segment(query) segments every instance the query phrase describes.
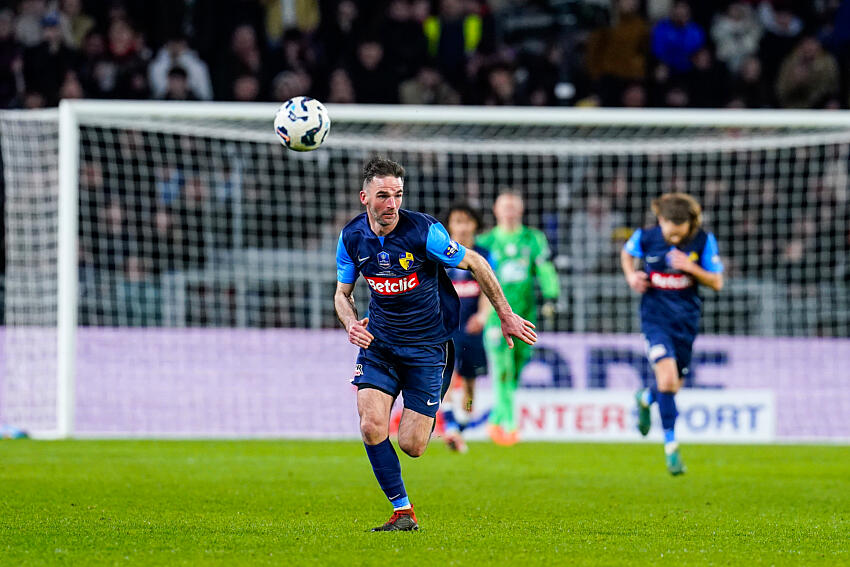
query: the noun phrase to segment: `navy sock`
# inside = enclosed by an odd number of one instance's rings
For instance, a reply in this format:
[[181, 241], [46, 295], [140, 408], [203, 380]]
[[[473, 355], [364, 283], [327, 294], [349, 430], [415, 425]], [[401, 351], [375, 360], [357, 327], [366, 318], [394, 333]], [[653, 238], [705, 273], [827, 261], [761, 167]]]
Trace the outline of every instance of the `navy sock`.
[[376, 445], [369, 445], [364, 443], [374, 473], [382, 490], [395, 507], [406, 506], [409, 502], [401, 475], [400, 463], [392, 443], [387, 439]]
[[[659, 392], [657, 400], [663, 428], [665, 432], [665, 441], [673, 439], [668, 439], [674, 430], [676, 418], [678, 414], [675, 402], [674, 393], [670, 392]], [[669, 434], [666, 432], [672, 432]]]
[[659, 392], [656, 384], [654, 382], [649, 388], [649, 405], [651, 405], [659, 400]]

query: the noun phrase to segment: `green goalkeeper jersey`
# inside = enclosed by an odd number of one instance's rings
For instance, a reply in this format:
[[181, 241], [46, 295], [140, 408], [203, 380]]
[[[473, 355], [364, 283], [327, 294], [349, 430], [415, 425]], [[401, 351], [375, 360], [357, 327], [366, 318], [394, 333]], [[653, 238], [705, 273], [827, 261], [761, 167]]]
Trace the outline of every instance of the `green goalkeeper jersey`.
[[[506, 297], [514, 311], [522, 317], [532, 321], [536, 321], [536, 307], [534, 282], [536, 278], [544, 299], [556, 299], [559, 294], [559, 283], [555, 269], [551, 261], [547, 240], [541, 231], [523, 226], [509, 233], [498, 226], [479, 236], [476, 243], [489, 250], [494, 264], [493, 268]], [[491, 314], [490, 324], [499, 324], [495, 312]]]

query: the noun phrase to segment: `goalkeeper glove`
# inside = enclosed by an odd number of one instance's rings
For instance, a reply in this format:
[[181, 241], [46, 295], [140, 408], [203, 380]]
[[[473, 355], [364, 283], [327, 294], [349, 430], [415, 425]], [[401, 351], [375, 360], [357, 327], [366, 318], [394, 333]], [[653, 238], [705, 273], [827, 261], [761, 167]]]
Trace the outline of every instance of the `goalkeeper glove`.
[[547, 300], [541, 305], [540, 312], [541, 316], [549, 329], [554, 327], [555, 319], [557, 308], [556, 302], [553, 300]]

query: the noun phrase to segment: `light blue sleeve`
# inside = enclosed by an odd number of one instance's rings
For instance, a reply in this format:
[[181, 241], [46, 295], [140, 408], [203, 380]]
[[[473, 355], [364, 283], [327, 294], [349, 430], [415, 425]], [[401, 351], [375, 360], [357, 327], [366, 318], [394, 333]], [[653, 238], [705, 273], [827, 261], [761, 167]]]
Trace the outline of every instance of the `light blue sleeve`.
[[641, 247], [640, 241], [642, 236], [642, 229], [637, 229], [625, 244], [623, 249], [632, 256], [638, 258], [644, 258], [644, 252]]
[[724, 271], [724, 267], [719, 255], [718, 245], [715, 236], [710, 233], [707, 236], [706, 244], [700, 258], [700, 264], [703, 269], [713, 273], [720, 273]]
[[353, 261], [350, 257], [343, 243], [342, 233], [340, 233], [336, 255], [337, 273], [337, 279], [339, 282], [348, 284], [353, 283], [357, 280], [358, 275], [358, 271]]
[[450, 238], [448, 233], [441, 223], [438, 222], [430, 225], [426, 243], [426, 251], [429, 258], [445, 266], [454, 268], [462, 261], [466, 253], [466, 248]]

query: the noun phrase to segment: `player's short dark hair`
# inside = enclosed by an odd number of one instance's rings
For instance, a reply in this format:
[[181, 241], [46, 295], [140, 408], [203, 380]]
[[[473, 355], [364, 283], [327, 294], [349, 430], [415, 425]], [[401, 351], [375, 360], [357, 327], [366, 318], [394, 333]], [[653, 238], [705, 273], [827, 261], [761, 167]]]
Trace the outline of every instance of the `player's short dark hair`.
[[398, 163], [380, 156], [375, 156], [366, 162], [363, 168], [363, 184], [364, 186], [371, 182], [375, 177], [393, 177], [403, 179], [405, 174], [404, 168]]
[[655, 214], [676, 224], [690, 223], [692, 233], [696, 231], [702, 224], [702, 212], [701, 207], [695, 198], [685, 193], [677, 192], [672, 192], [660, 196], [652, 201], [652, 209]]
[[451, 205], [450, 207], [444, 216], [444, 223], [447, 229], [452, 213], [461, 212], [466, 214], [476, 222], [476, 231], [482, 228], [483, 224], [483, 220], [479, 212], [466, 202], [459, 202]]

